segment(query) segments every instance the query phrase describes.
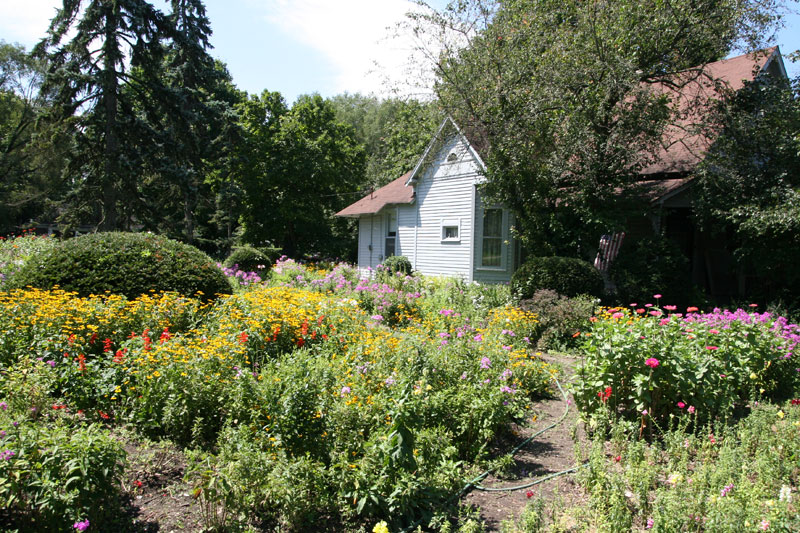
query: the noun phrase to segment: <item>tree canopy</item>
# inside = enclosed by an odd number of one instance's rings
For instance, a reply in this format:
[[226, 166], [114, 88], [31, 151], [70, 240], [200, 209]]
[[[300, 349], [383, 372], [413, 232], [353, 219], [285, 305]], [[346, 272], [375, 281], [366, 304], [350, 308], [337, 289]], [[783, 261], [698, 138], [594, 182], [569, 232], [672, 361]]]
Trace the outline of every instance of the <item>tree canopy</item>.
[[674, 75], [719, 59], [735, 48], [751, 49], [762, 44], [777, 24], [781, 6], [777, 0], [723, 1], [604, 0], [586, 3], [579, 0], [466, 0], [452, 3], [442, 12], [431, 11], [414, 19], [415, 30], [433, 35], [460, 35], [459, 40], [447, 42], [434, 63], [437, 79], [435, 90], [443, 106], [478, 145], [486, 148], [487, 194], [506, 203], [516, 212], [521, 236], [540, 251], [572, 255], [594, 251], [598, 235], [622, 224], [619, 193], [636, 180], [640, 170], [652, 162], [665, 127], [676, 118], [669, 96], [650, 89], [657, 84], [681, 82]]

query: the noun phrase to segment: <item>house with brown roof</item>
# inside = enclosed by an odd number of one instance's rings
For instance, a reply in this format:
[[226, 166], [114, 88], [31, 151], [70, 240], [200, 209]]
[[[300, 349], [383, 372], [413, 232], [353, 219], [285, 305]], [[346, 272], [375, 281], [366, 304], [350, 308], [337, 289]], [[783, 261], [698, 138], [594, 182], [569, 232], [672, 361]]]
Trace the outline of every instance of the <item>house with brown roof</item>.
[[[481, 158], [482, 148], [447, 117], [413, 170], [340, 211], [337, 216], [359, 218], [358, 265], [365, 274], [391, 255], [403, 255], [409, 258], [414, 269], [426, 275], [456, 276], [468, 281], [507, 282], [520, 263], [520, 250], [512, 235], [513, 214], [502, 205], [487, 204], [480, 193], [485, 167]], [[714, 142], [714, 134], [702, 127], [704, 110], [725, 91], [741, 89], [746, 81], [765, 75], [786, 78], [786, 73], [779, 50], [775, 47], [761, 52], [722, 60], [679, 74], [677, 78], [651, 88], [669, 94], [679, 118], [666, 131], [654, 162], [643, 170], [638, 187], [651, 204], [652, 215], [646, 226], [674, 239], [691, 261], [694, 281], [715, 293], [730, 267], [727, 257], [716, 242], [699, 232], [692, 222], [692, 172]]]

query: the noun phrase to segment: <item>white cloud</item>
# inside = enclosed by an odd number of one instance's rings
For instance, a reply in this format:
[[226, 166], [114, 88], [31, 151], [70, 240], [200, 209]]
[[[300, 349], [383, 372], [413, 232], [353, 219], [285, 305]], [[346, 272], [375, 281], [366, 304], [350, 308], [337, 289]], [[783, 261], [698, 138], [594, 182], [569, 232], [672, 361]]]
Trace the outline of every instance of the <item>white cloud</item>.
[[419, 80], [408, 83], [407, 74], [409, 60], [414, 46], [410, 37], [394, 37], [394, 29], [416, 5], [407, 0], [339, 0], [334, 2], [329, 0], [256, 0], [264, 10], [266, 20], [305, 45], [315, 49], [325, 56], [336, 72], [335, 88], [337, 92], [360, 92], [386, 95], [391, 87], [407, 94]]

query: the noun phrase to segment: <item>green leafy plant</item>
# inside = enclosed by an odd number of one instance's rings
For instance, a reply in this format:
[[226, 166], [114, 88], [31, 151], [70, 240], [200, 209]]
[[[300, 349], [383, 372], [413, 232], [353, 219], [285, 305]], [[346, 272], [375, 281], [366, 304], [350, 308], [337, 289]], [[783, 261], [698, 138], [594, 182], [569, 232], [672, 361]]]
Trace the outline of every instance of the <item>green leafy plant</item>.
[[525, 262], [514, 274], [511, 281], [511, 292], [520, 299], [531, 298], [536, 291], [544, 289], [549, 289], [565, 296], [572, 297], [584, 294], [599, 297], [603, 295], [604, 283], [600, 273], [589, 263], [580, 259], [564, 257], [534, 257]]
[[199, 294], [206, 300], [213, 298], [218, 294], [229, 294], [233, 291], [226, 277], [208, 256], [191, 246], [148, 233], [126, 233], [110, 232], [77, 237], [62, 242], [52, 248], [33, 255], [8, 282], [9, 288], [22, 288], [29, 286], [46, 289], [56, 286], [85, 296], [109, 292], [133, 298], [152, 291], [175, 291], [184, 295], [193, 296]]

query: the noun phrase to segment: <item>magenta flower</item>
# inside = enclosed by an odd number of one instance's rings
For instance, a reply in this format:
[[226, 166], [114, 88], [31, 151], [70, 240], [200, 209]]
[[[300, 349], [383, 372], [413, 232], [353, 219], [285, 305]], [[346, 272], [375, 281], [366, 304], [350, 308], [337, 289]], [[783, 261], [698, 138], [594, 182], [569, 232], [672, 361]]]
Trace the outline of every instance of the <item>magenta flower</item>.
[[661, 294], [656, 294], [652, 296], [656, 299], [658, 299], [662, 298], [662, 295]]
[[650, 367], [650, 368], [654, 369], [659, 366], [659, 360], [655, 358], [649, 358], [645, 361], [645, 365]]
[[89, 527], [90, 526], [90, 522], [87, 518], [86, 520], [80, 521], [73, 524], [73, 528], [77, 530], [78, 531], [82, 532], [86, 531]]
[[651, 529], [654, 525], [654, 519], [652, 518], [648, 518], [647, 521], [646, 525], [646, 529]]
[[684, 402], [680, 401], [677, 404], [677, 406], [681, 409], [682, 409], [687, 405]]
[[714, 351], [719, 349], [719, 347], [715, 346], [706, 346], [706, 349], [709, 350]]
[[491, 364], [491, 360], [487, 357], [483, 357], [480, 362], [480, 368], [482, 369], [486, 369], [490, 368]]

